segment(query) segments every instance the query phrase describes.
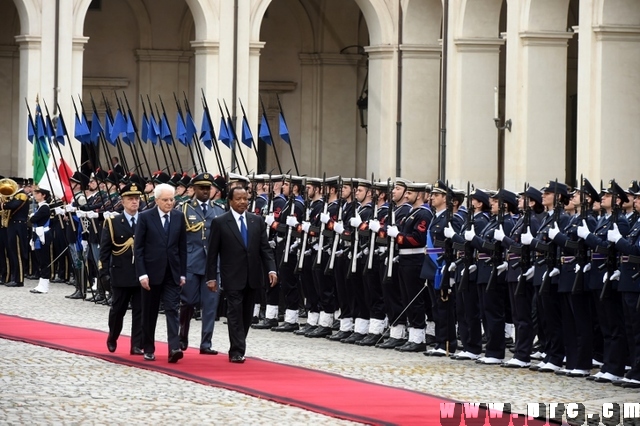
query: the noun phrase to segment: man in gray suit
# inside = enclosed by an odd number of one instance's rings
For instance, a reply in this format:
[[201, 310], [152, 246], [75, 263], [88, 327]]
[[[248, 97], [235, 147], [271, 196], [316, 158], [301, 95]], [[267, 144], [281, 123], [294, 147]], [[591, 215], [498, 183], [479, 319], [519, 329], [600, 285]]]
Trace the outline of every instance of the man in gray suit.
[[206, 283], [206, 269], [208, 242], [212, 220], [224, 213], [224, 209], [209, 200], [214, 175], [203, 173], [192, 179], [190, 184], [195, 192], [192, 200], [183, 204], [182, 208], [187, 234], [187, 270], [186, 283], [181, 289], [180, 324], [180, 345], [182, 350], [186, 350], [188, 346], [188, 338], [191, 318], [197, 305], [201, 305], [202, 317], [202, 331], [200, 345], [200, 354], [215, 355], [219, 353], [212, 348], [212, 338], [219, 299], [219, 292], [210, 290]]
[[235, 363], [243, 363], [246, 346], [246, 337], [252, 320], [255, 291], [260, 288], [263, 272], [261, 265], [269, 272], [269, 282], [273, 288], [277, 283], [276, 267], [272, 250], [269, 245], [266, 230], [266, 224], [262, 218], [246, 211], [248, 206], [247, 191], [239, 186], [230, 189], [228, 197], [230, 211], [212, 220], [206, 274], [208, 287], [214, 291], [218, 289], [218, 276], [220, 276], [224, 286], [227, 299], [227, 317], [230, 343], [229, 361]]

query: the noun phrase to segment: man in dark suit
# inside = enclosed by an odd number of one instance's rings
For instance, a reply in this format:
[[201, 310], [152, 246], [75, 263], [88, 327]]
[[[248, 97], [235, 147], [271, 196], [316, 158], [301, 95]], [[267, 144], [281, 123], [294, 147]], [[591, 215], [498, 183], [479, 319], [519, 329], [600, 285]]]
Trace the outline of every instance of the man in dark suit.
[[117, 340], [123, 328], [123, 320], [130, 302], [132, 309], [131, 344], [130, 355], [142, 355], [142, 323], [141, 290], [136, 275], [134, 260], [134, 237], [142, 188], [136, 183], [128, 183], [121, 191], [122, 202], [124, 207], [123, 213], [105, 220], [101, 236], [100, 259], [100, 278], [104, 288], [111, 288], [112, 300], [108, 321], [109, 327], [109, 334], [107, 340], [107, 347], [110, 352], [115, 352], [117, 345]]
[[179, 340], [179, 314], [180, 288], [186, 283], [187, 259], [186, 230], [184, 218], [181, 212], [173, 209], [175, 189], [167, 184], [159, 184], [154, 191], [157, 208], [146, 210], [139, 214], [139, 221], [136, 226], [135, 251], [136, 274], [142, 287], [143, 345], [145, 360], [155, 361], [155, 331], [160, 301], [163, 301], [166, 316], [169, 353], [169, 362], [174, 363], [183, 357]]
[[217, 292], [218, 267], [227, 298], [227, 315], [230, 344], [229, 355], [230, 362], [241, 363], [245, 362], [246, 338], [252, 320], [255, 291], [260, 288], [263, 269], [255, 265], [259, 260], [269, 273], [269, 282], [273, 288], [277, 283], [276, 267], [272, 251], [269, 245], [266, 230], [266, 225], [262, 218], [247, 212], [248, 202], [247, 191], [240, 187], [235, 187], [230, 190], [228, 197], [229, 211], [213, 220], [209, 240], [209, 250], [207, 260], [207, 286]]
[[218, 352], [212, 348], [212, 338], [219, 299], [219, 293], [208, 288], [206, 282], [207, 251], [212, 219], [225, 213], [223, 208], [209, 200], [211, 188], [213, 184], [213, 176], [209, 173], [202, 173], [193, 178], [191, 185], [194, 189], [194, 198], [183, 204], [182, 209], [186, 226], [188, 255], [187, 260], [187, 280], [181, 291], [180, 322], [180, 343], [182, 351], [187, 349], [190, 324], [196, 305], [200, 305], [202, 310], [202, 330], [200, 344], [200, 354], [209, 355], [216, 355]]
[[119, 162], [119, 158], [114, 156], [111, 160], [112, 162], [112, 170], [118, 177], [118, 179], [121, 178], [126, 175], [125, 169], [124, 168]]

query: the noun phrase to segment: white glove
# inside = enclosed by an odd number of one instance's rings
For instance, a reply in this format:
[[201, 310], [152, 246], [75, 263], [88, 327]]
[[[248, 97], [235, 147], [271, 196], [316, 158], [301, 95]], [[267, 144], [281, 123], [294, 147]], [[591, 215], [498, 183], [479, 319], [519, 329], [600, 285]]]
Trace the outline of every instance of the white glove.
[[[449, 286], [452, 287], [455, 285], [455, 278], [450, 278], [449, 281]], [[451, 289], [449, 289], [449, 294], [451, 291]]]
[[268, 227], [271, 227], [274, 222], [275, 222], [275, 218], [273, 213], [269, 214], [268, 214], [265, 219], [265, 223], [266, 223]]
[[33, 240], [30, 240], [30, 247], [31, 251], [34, 251], [35, 249], [35, 245]]
[[497, 229], [494, 230], [493, 238], [498, 241], [503, 241], [504, 237], [506, 236], [504, 232], [503, 227], [501, 224]]
[[525, 279], [529, 280], [530, 279], [534, 276], [535, 271], [535, 267], [533, 266], [531, 266], [524, 274]]
[[391, 226], [387, 228], [387, 232], [388, 236], [394, 238], [398, 236], [399, 232], [397, 226]]
[[503, 263], [498, 266], [497, 267], [498, 275], [502, 274], [508, 268], [508, 264], [505, 260]]
[[556, 276], [560, 274], [560, 270], [559, 269], [554, 267], [550, 273], [549, 274], [550, 277], [552, 277]]
[[304, 233], [308, 233], [310, 228], [311, 223], [307, 221], [303, 221], [302, 224], [302, 229]]
[[527, 227], [527, 229], [525, 233], [521, 234], [521, 237], [520, 237], [522, 245], [530, 245], [533, 240], [533, 236], [531, 233], [530, 227]]
[[55, 207], [54, 210], [57, 215], [65, 215], [66, 213], [65, 209], [61, 207]]
[[580, 270], [580, 268], [581, 268], [579, 264], [576, 264], [574, 268], [574, 272], [577, 274]]
[[473, 264], [469, 266], [469, 272], [470, 274], [475, 272], [477, 269], [477, 265]]
[[470, 229], [465, 231], [464, 233], [464, 237], [466, 241], [472, 241], [473, 239], [476, 235], [474, 230], [473, 227]]
[[327, 224], [330, 220], [331, 218], [329, 214], [327, 213], [321, 213], [320, 216], [320, 221], [325, 224]]
[[359, 227], [362, 223], [360, 216], [353, 216], [349, 221], [350, 226], [354, 228], [359, 228]]
[[333, 229], [337, 234], [342, 235], [344, 231], [344, 227], [342, 223], [336, 222], [335, 224], [334, 222], [334, 227]]
[[88, 248], [88, 242], [84, 240], [83, 239], [81, 243], [83, 250], [83, 252], [87, 250]]
[[622, 238], [621, 232], [620, 234], [618, 227], [616, 223], [614, 223], [612, 229], [607, 232], [607, 240], [615, 244]]
[[70, 204], [68, 204], [65, 206], [65, 210], [70, 213], [76, 211], [76, 208]]
[[79, 210], [76, 212], [76, 216], [79, 218], [87, 217], [86, 216], [86, 212], [82, 211], [83, 210]]
[[374, 232], [377, 233], [380, 229], [380, 223], [377, 219], [373, 219], [369, 221], [369, 229]]
[[[99, 217], [99, 215], [97, 212], [93, 211], [89, 211], [88, 213], [87, 211], [87, 217], [91, 219], [94, 219]], [[116, 212], [109, 212], [109, 216], [111, 217], [115, 216]]]
[[556, 223], [554, 223], [552, 227], [550, 227], [548, 231], [548, 235], [551, 240], [554, 240], [555, 238], [560, 232], [558, 228]]
[[269, 245], [271, 249], [275, 249], [276, 247], [276, 241], [272, 240], [269, 240]]
[[444, 236], [448, 239], [452, 239], [455, 234], [455, 232], [451, 224], [452, 223], [448, 223], [447, 227], [444, 228]]
[[455, 262], [451, 262], [448, 268], [449, 272], [455, 272], [455, 271], [457, 267], [457, 266]]
[[606, 273], [603, 276], [603, 282], [604, 284], [607, 280], [608, 276], [608, 272], [604, 272]]
[[294, 216], [288, 216], [286, 219], [286, 225], [292, 227], [297, 227], [297, 226], [299, 223], [296, 217]]
[[611, 277], [610, 276], [610, 281], [618, 281], [620, 280], [620, 276], [621, 274], [619, 270], [615, 270]]
[[44, 244], [45, 242], [45, 228], [41, 226], [39, 226], [35, 228], [35, 232], [41, 243]]
[[588, 263], [584, 266], [583, 271], [584, 273], [589, 272], [591, 269], [591, 263]]
[[589, 229], [586, 223], [586, 220], [583, 220], [581, 225], [577, 227], [577, 234], [580, 238], [585, 239], [587, 238], [590, 233]]

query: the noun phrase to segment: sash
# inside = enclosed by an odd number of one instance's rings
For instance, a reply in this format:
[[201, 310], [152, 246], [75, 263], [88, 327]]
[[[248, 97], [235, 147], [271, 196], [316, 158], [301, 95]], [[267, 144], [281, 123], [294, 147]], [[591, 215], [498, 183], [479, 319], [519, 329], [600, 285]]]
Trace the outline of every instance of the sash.
[[[441, 270], [444, 265], [444, 262], [439, 263], [437, 259], [438, 257], [436, 253], [432, 253], [427, 250], [427, 254], [436, 267], [436, 270], [434, 280], [434, 289], [439, 290], [441, 286], [442, 276], [442, 272]], [[426, 234], [427, 244], [427, 248], [434, 248], [433, 239], [432, 241], [431, 235], [429, 230], [427, 230], [427, 236]]]

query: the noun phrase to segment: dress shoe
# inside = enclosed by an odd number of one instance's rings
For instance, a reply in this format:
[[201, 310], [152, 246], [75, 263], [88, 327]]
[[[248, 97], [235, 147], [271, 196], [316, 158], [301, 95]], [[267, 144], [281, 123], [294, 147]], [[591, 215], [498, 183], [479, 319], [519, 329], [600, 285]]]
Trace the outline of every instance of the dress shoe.
[[232, 363], [244, 363], [245, 361], [245, 357], [240, 355], [234, 355], [229, 357], [229, 361]]
[[46, 292], [38, 290], [37, 288], [34, 288], [30, 290], [30, 293], [37, 294], [46, 294]]
[[254, 316], [253, 315], [251, 324], [258, 324], [259, 322], [260, 321], [258, 316]]
[[537, 371], [539, 372], [546, 373], [552, 372], [554, 373], [557, 371], [561, 370], [561, 367], [551, 363], [545, 363], [545, 364], [539, 367]]
[[335, 319], [332, 324], [331, 329], [334, 331], [339, 331], [340, 329], [340, 321], [339, 319]]
[[4, 285], [7, 287], [24, 287], [24, 284], [25, 283], [12, 281]]
[[477, 360], [476, 361], [477, 364], [488, 365], [501, 365], [503, 361], [505, 360], [492, 357], [482, 357]]
[[407, 342], [403, 345], [395, 348], [395, 350], [402, 352], [424, 352], [426, 349], [426, 343]]
[[510, 368], [514, 369], [521, 368], [527, 368], [531, 366], [530, 362], [525, 362], [520, 360], [516, 358], [513, 358], [508, 361], [502, 364], [501, 367], [506, 368]]
[[622, 387], [624, 388], [639, 389], [640, 387], [640, 380], [630, 379], [625, 378], [623, 381]]
[[545, 354], [539, 351], [535, 351], [537, 352], [534, 352], [530, 355], [531, 359], [537, 360], [541, 360], [545, 358]]
[[257, 324], [253, 324], [252, 323], [251, 328], [256, 329], [270, 329], [278, 326], [279, 324], [277, 319], [275, 318], [271, 318], [273, 319], [265, 319], [261, 321]]
[[51, 283], [64, 283], [65, 281], [65, 280], [58, 277], [53, 278], [55, 279], [50, 280]]
[[65, 296], [65, 298], [74, 300], [83, 298], [82, 292], [81, 292], [78, 290], [76, 290], [73, 294]]
[[592, 359], [592, 368], [599, 368], [603, 366], [603, 362], [596, 360], [597, 359]]
[[308, 318], [308, 314], [306, 310], [307, 309], [301, 308], [298, 311], [298, 317], [301, 318]]
[[438, 349], [431, 349], [423, 353], [426, 356], [440, 357], [444, 357], [448, 355], [447, 354], [446, 350], [440, 348]]
[[130, 355], [134, 355], [138, 356], [140, 355], [144, 355], [144, 351], [141, 349], [137, 347], [132, 347], [130, 351]]
[[338, 342], [351, 336], [354, 333], [351, 331], [343, 331], [341, 330], [336, 333], [329, 336], [327, 336], [327, 339], [331, 341], [338, 341]]
[[614, 375], [610, 373], [604, 373], [599, 377], [595, 379], [595, 382], [602, 383], [610, 383], [614, 381], [620, 380], [623, 378], [622, 377]]
[[283, 324], [271, 328], [271, 331], [278, 332], [295, 332], [300, 329], [300, 327], [297, 323], [293, 323], [283, 322]]
[[407, 343], [406, 340], [391, 337], [381, 343], [376, 344], [376, 347], [382, 349], [394, 349], [398, 347], [402, 346]]
[[331, 335], [333, 330], [329, 327], [318, 326], [317, 328], [310, 332], [306, 334], [305, 333], [305, 337], [312, 338], [323, 338]]
[[217, 355], [218, 353], [219, 352], [211, 348], [201, 348], [200, 350], [200, 354], [209, 355]]
[[188, 339], [182, 339], [181, 337], [179, 344], [180, 344], [180, 348], [182, 351], [186, 351], [188, 348]]
[[171, 350], [169, 354], [168, 361], [170, 363], [177, 363], [177, 361], [183, 358], [183, 354], [182, 350], [178, 349], [174, 349], [176, 350]]
[[475, 354], [465, 351], [464, 351], [457, 354], [451, 355], [451, 359], [459, 361], [468, 361], [472, 360], [474, 361], [480, 358], [480, 354]]
[[380, 334], [367, 334], [365, 338], [354, 343], [357, 345], [362, 346], [375, 346], [382, 339], [382, 335]]
[[360, 333], [355, 332], [357, 333], [353, 333], [349, 336], [339, 341], [342, 343], [349, 344], [354, 344], [364, 339], [367, 335]]
[[539, 363], [531, 365], [529, 368], [529, 370], [534, 371], [538, 371], [539, 369], [540, 368], [546, 364], [544, 361], [540, 361]]
[[[317, 326], [313, 326], [308, 324], [305, 324], [297, 330], [296, 330], [292, 333], [296, 335], [301, 335], [303, 336], [311, 332], [317, 328]], [[273, 330], [276, 331], [278, 330]]]
[[598, 378], [605, 374], [600, 371], [595, 374], [587, 377], [586, 376], [586, 380], [590, 381], [594, 381]]
[[116, 340], [111, 338], [112, 337], [108, 337], [106, 342], [108, 350], [112, 353], [116, 351], [117, 346], [117, 342]]
[[574, 369], [565, 374], [569, 377], [588, 377], [590, 374], [589, 370], [586, 370]]
[[144, 360], [147, 361], [155, 361], [155, 355], [152, 353], [144, 353]]
[[572, 371], [564, 368], [561, 369], [556, 371], [555, 370], [554, 374], [560, 376], [567, 376], [570, 371]]

